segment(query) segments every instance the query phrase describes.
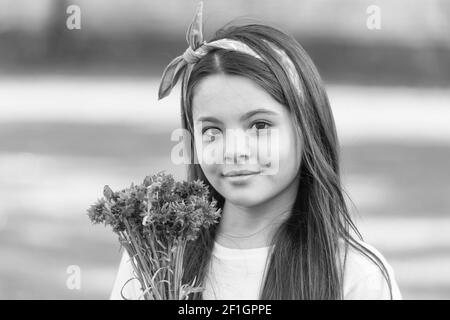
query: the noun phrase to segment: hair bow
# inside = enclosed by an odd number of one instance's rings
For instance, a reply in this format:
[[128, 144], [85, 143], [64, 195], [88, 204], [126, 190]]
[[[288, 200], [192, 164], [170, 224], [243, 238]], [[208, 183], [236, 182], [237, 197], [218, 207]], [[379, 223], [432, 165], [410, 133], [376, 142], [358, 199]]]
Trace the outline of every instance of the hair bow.
[[[192, 70], [192, 66], [208, 53], [211, 49], [218, 48], [228, 50], [241, 52], [252, 56], [264, 62], [266, 61], [245, 43], [237, 40], [223, 38], [212, 42], [207, 42], [203, 40], [203, 26], [202, 21], [203, 1], [199, 1], [194, 18], [189, 27], [186, 35], [186, 39], [189, 45], [185, 52], [171, 61], [164, 70], [160, 84], [158, 94], [159, 100], [169, 95], [171, 91], [183, 73], [185, 77], [184, 91], [186, 88], [188, 79]], [[285, 51], [269, 41], [265, 39], [261, 39], [274, 51], [278, 58], [280, 64], [291, 81], [295, 89], [301, 93], [301, 82], [297, 71], [292, 61], [288, 56]]]
[[197, 62], [211, 50], [215, 48], [238, 51], [251, 55], [262, 60], [260, 56], [244, 43], [236, 40], [228, 39], [220, 39], [209, 43], [203, 40], [203, 28], [202, 21], [203, 1], [200, 1], [197, 8], [194, 18], [189, 27], [186, 35], [186, 39], [189, 45], [185, 52], [171, 61], [164, 70], [159, 88], [158, 96], [159, 100], [169, 95], [171, 91], [178, 81], [180, 77], [186, 70], [189, 64], [194, 64]]

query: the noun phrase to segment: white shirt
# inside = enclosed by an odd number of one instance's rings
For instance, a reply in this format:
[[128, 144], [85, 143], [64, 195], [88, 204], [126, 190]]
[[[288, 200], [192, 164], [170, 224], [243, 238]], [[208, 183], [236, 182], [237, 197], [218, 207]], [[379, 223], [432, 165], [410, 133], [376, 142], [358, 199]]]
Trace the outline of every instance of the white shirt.
[[[205, 289], [202, 299], [209, 300], [217, 299], [222, 300], [257, 300], [260, 288], [267, 257], [270, 247], [247, 249], [237, 249], [224, 247], [215, 241], [210, 266], [205, 281]], [[390, 299], [389, 287], [380, 269], [373, 262], [353, 248], [349, 247], [344, 273], [343, 287], [345, 300], [358, 300], [371, 299], [375, 300]], [[126, 281], [133, 277], [133, 270], [127, 254], [124, 252], [110, 299], [122, 299], [120, 292]], [[403, 299], [396, 281], [393, 269], [379, 251], [369, 244], [360, 241], [360, 243], [376, 255], [382, 261], [388, 272], [391, 280], [393, 299]], [[140, 295], [139, 282], [133, 279], [125, 287], [122, 292], [127, 299], [138, 299]]]

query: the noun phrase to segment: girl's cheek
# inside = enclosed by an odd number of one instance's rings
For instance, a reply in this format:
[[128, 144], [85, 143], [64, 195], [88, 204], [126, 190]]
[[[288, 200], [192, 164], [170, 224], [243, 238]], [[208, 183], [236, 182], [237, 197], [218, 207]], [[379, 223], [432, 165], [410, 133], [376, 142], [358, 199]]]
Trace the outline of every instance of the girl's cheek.
[[199, 164], [207, 179], [213, 184], [215, 180], [221, 173], [221, 168], [222, 168], [220, 164], [223, 160], [222, 152], [221, 147], [222, 143], [220, 141], [206, 142], [202, 141], [201, 136], [196, 139], [195, 145], [196, 149], [197, 160]]
[[279, 144], [278, 129], [273, 129], [271, 130], [264, 130], [260, 131], [258, 136], [256, 140], [256, 147], [253, 152], [257, 154], [257, 162], [261, 167], [263, 175], [271, 175], [276, 174], [277, 169], [279, 160]]
[[293, 149], [292, 138], [288, 129], [280, 126], [271, 129], [261, 134], [258, 147], [258, 158], [263, 170], [263, 175], [277, 175], [281, 170], [285, 170], [287, 164], [295, 151]]
[[204, 166], [213, 167], [219, 165], [223, 162], [223, 144], [222, 139], [217, 139], [216, 141], [208, 142], [200, 142], [197, 146], [197, 154], [201, 156], [201, 160], [199, 159]]
[[273, 143], [275, 144], [276, 154], [273, 158], [274, 168], [278, 172], [281, 170], [286, 171], [290, 171], [294, 169], [299, 165], [297, 164], [301, 150], [298, 150], [298, 148], [293, 130], [289, 130], [292, 128], [287, 128], [278, 130], [279, 134], [277, 141]]

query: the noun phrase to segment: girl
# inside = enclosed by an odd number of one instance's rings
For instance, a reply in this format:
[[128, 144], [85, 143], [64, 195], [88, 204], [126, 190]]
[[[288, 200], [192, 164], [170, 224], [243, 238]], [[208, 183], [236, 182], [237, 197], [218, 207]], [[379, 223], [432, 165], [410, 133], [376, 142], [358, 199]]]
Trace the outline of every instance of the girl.
[[[182, 80], [181, 103], [182, 125], [194, 138], [189, 146], [191, 153], [191, 162], [188, 166], [188, 180], [202, 179], [208, 186], [222, 211], [222, 217], [218, 225], [204, 233], [187, 247], [183, 283], [193, 282], [194, 277], [202, 280], [204, 292], [192, 295], [192, 299], [402, 299], [391, 267], [377, 249], [363, 241], [348, 212], [340, 179], [339, 156], [339, 145], [332, 113], [322, 81], [311, 59], [295, 39], [275, 28], [261, 24], [249, 24], [242, 26], [226, 26], [217, 31], [211, 42], [202, 41], [202, 2], [187, 34], [189, 46], [185, 53], [171, 62], [164, 72], [159, 93], [160, 99], [168, 95], [180, 76]], [[137, 284], [130, 281], [122, 290], [123, 285], [132, 277], [132, 269], [128, 262], [129, 257], [124, 253], [111, 297], [121, 299], [121, 291], [126, 298], [137, 298], [141, 294]], [[278, 137], [277, 143], [271, 145], [271, 158], [261, 156], [262, 136], [273, 134]], [[231, 132], [249, 141], [233, 148], [228, 147]], [[214, 163], [202, 161], [211, 150], [225, 150]]]

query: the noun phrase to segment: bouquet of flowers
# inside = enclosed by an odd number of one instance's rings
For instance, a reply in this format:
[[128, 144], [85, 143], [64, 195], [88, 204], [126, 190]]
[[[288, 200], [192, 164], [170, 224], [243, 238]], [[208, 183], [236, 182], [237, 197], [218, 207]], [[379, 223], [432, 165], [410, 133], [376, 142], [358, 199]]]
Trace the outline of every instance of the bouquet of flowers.
[[93, 224], [101, 223], [110, 226], [129, 255], [136, 277], [139, 281], [142, 289], [142, 298], [153, 300], [181, 300], [188, 299], [189, 294], [204, 290], [196, 283], [198, 279], [193, 279], [192, 283], [182, 283], [184, 254], [187, 242], [195, 240], [203, 228], [207, 228], [219, 222], [222, 210], [216, 208], [217, 202], [214, 198], [210, 201], [208, 187], [200, 180], [191, 182], [181, 181], [175, 181], [172, 175], [161, 172], [145, 178], [142, 184], [136, 185], [132, 183], [130, 187], [117, 192], [113, 191], [106, 185], [103, 192], [104, 197], [100, 199], [87, 210], [89, 218]]

